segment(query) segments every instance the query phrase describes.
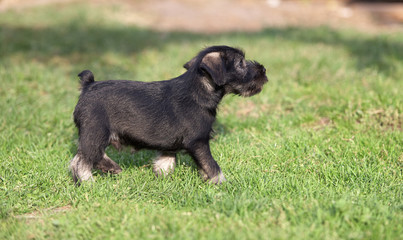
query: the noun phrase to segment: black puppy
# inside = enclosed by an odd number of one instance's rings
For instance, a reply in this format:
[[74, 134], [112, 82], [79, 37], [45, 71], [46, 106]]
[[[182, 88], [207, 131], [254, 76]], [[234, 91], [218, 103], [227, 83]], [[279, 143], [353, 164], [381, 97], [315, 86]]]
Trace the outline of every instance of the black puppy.
[[218, 164], [213, 158], [210, 151], [209, 142], [217, 107], [224, 95], [231, 93], [247, 97], [259, 93], [267, 81], [266, 70], [261, 64], [253, 61], [245, 61], [244, 54], [241, 50], [225, 46], [213, 46], [203, 50], [194, 58], [183, 66], [188, 70], [179, 77], [170, 80], [154, 82], [143, 82], [118, 80], [95, 82], [91, 71], [85, 70], [78, 75], [81, 80], [82, 91], [74, 112], [74, 120], [79, 132], [79, 144], [77, 153], [70, 163], [70, 169], [75, 181], [92, 180], [91, 168], [97, 168], [104, 172], [119, 173], [123, 170], [105, 154], [105, 148], [111, 144], [115, 146], [129, 145], [137, 149], [143, 148], [156, 150], [160, 152], [158, 156], [153, 163], [153, 171], [157, 176], [165, 175], [175, 168], [175, 153], [184, 149], [193, 158], [205, 180], [215, 183], [222, 183], [225, 179]]

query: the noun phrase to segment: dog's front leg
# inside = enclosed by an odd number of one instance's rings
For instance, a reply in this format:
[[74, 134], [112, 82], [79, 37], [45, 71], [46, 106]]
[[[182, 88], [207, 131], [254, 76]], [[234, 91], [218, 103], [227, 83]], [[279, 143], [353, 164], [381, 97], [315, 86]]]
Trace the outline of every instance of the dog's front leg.
[[198, 166], [201, 174], [204, 180], [211, 182], [209, 183], [220, 184], [226, 180], [219, 166], [212, 156], [208, 142], [199, 142], [194, 144], [189, 151], [190, 154]]
[[104, 155], [102, 159], [98, 162], [95, 163], [94, 167], [100, 170], [104, 173], [120, 174], [118, 173], [122, 172], [122, 170], [119, 165], [107, 156], [105, 152]]

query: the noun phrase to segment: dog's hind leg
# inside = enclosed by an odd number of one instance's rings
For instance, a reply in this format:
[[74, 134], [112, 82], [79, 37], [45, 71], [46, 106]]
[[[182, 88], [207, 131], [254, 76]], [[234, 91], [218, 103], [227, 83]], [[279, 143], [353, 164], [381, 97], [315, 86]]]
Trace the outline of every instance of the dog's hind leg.
[[108, 173], [117, 174], [121, 172], [122, 172], [122, 170], [119, 165], [107, 156], [105, 152], [104, 155], [102, 159], [94, 164], [94, 167], [100, 170], [105, 173]]
[[100, 162], [105, 163], [110, 163], [113, 161], [109, 159], [105, 160], [105, 150], [109, 143], [109, 132], [107, 128], [102, 128], [102, 124], [97, 124], [97, 122], [91, 122], [88, 125], [79, 129], [79, 145], [77, 154], [70, 163], [70, 169], [72, 173], [75, 182], [79, 181], [83, 181], [92, 180], [92, 168], [98, 166]]
[[74, 182], [82, 181], [93, 180], [92, 177], [91, 168], [92, 170], [92, 164], [88, 163], [89, 162], [85, 160], [80, 152], [78, 152], [75, 156], [70, 162], [69, 170], [71, 171], [73, 178]]
[[164, 177], [168, 175], [169, 173], [173, 172], [176, 165], [176, 155], [175, 153], [167, 152], [162, 152], [158, 154], [158, 155], [153, 161], [153, 171], [157, 177], [161, 177], [160, 176]]

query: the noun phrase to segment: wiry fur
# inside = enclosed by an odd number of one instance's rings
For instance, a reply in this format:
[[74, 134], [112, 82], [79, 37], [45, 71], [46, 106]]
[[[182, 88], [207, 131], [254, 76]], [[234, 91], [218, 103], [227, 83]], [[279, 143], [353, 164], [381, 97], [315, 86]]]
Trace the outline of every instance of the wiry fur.
[[122, 145], [129, 145], [137, 149], [146, 148], [160, 151], [161, 155], [154, 161], [154, 172], [158, 175], [164, 175], [172, 171], [175, 165], [175, 153], [184, 149], [191, 156], [207, 180], [214, 183], [222, 183], [225, 179], [220, 168], [211, 155], [209, 143], [212, 126], [215, 120], [217, 107], [224, 95], [232, 93], [243, 96], [251, 96], [261, 91], [267, 80], [265, 68], [257, 62], [245, 61], [244, 54], [241, 50], [225, 46], [213, 46], [203, 50], [194, 58], [184, 65], [187, 70], [184, 74], [171, 80], [152, 82], [124, 81], [125, 80], [95, 81], [92, 72], [85, 70], [79, 74], [82, 89], [80, 97], [74, 112], [74, 121], [79, 131], [79, 141], [78, 152], [71, 162], [70, 167], [75, 181], [92, 179], [91, 168], [97, 168], [105, 172], [117, 173], [121, 172], [121, 167], [105, 155], [105, 148], [111, 144], [118, 148]]

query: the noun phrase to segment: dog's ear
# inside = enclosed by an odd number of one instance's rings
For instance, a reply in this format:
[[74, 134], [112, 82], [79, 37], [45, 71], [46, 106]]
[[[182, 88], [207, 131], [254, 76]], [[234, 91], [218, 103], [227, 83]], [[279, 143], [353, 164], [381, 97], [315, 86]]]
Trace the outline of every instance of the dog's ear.
[[196, 61], [196, 58], [198, 57], [195, 57], [189, 61], [182, 66], [187, 70], [189, 70], [191, 67]]
[[218, 52], [211, 52], [203, 57], [202, 61], [200, 65], [200, 69], [207, 73], [215, 83], [219, 86], [221, 86], [225, 84], [225, 78], [224, 80], [225, 73], [225, 69], [224, 65], [223, 60], [220, 53]]

